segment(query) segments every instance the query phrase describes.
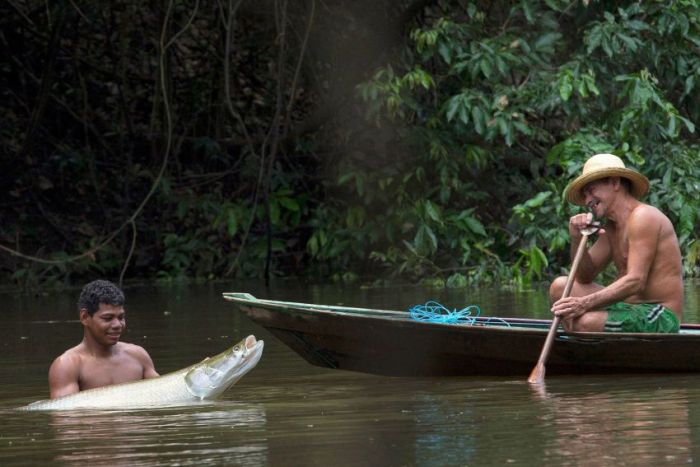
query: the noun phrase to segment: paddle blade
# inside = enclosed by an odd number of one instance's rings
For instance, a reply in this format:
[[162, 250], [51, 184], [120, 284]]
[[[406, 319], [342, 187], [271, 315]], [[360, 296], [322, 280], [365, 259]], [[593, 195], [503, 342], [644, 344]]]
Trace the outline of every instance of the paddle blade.
[[545, 372], [545, 367], [543, 363], [538, 363], [533, 369], [527, 381], [532, 384], [541, 384], [544, 382]]

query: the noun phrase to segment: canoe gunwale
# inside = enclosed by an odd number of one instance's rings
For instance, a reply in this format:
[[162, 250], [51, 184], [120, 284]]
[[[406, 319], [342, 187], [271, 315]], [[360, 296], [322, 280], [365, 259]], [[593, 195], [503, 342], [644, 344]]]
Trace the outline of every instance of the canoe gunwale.
[[[258, 299], [247, 293], [223, 293], [224, 299], [243, 306], [256, 307], [303, 314], [318, 315], [333, 315], [385, 320], [389, 318], [396, 321], [415, 323], [421, 326], [453, 327], [463, 329], [471, 328], [484, 329], [495, 332], [510, 331], [546, 334], [551, 324], [551, 320], [542, 319], [487, 316], [475, 318], [476, 324], [462, 323], [444, 323], [424, 321], [413, 319], [408, 312], [403, 311], [313, 304], [262, 299]], [[700, 336], [700, 324], [684, 323], [681, 327], [681, 331], [675, 334], [663, 333], [593, 332], [569, 332], [562, 329], [557, 333], [557, 338], [573, 338], [584, 339], [588, 338], [624, 340], [629, 339], [652, 340], [658, 338], [665, 340], [680, 336]]]

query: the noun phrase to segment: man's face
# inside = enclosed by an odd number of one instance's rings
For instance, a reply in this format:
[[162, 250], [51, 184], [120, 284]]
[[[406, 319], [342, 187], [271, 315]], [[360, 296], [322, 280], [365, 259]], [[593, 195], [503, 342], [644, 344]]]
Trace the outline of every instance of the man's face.
[[111, 305], [100, 303], [97, 311], [91, 317], [85, 309], [81, 310], [81, 321], [86, 328], [97, 342], [103, 345], [114, 345], [119, 341], [120, 337], [126, 326], [125, 317], [125, 309], [121, 306]]
[[596, 217], [604, 217], [606, 211], [609, 206], [609, 202], [612, 194], [612, 187], [611, 178], [606, 178], [591, 182], [584, 186], [582, 193], [585, 198], [585, 203], [591, 211]]

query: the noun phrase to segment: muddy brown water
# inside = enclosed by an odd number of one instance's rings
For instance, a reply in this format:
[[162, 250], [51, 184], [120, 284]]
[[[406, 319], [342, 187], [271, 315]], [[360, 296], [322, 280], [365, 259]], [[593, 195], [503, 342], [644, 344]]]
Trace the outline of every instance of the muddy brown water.
[[[248, 291], [261, 298], [403, 310], [433, 298], [451, 308], [479, 304], [483, 316], [547, 317], [547, 300], [543, 289], [521, 292], [505, 289], [447, 291], [412, 287], [365, 290], [361, 288], [281, 283], [267, 288], [256, 282], [199, 286], [127, 287], [127, 330], [124, 339], [147, 347], [161, 375], [220, 352], [249, 333], [265, 341], [265, 351], [259, 364], [216, 402], [174, 408], [110, 411], [72, 411], [64, 413], [36, 413], [15, 411], [16, 407], [47, 396], [46, 370], [54, 357], [80, 340], [82, 333], [75, 309], [77, 290], [38, 296], [7, 293], [0, 295], [0, 457], [0, 465], [181, 466], [234, 465], [257, 466], [334, 466], [557, 465], [678, 465], [700, 460], [700, 375], [590, 376], [547, 378], [546, 386], [537, 392], [522, 378], [465, 377], [459, 378], [394, 378], [312, 367], [220, 297], [221, 292]], [[687, 283], [687, 321], [699, 322], [700, 283]]]

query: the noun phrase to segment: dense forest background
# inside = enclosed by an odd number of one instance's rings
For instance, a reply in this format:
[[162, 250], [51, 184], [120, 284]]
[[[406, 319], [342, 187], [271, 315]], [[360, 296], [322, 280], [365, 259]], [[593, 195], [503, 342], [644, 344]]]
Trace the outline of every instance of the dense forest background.
[[2, 121], [0, 128], [0, 283], [28, 287], [70, 284], [97, 277], [116, 279], [206, 280], [241, 277], [302, 276], [313, 280], [372, 283], [404, 279], [458, 287], [495, 281], [518, 284], [551, 277], [569, 265], [566, 219], [578, 209], [564, 203], [561, 192], [590, 154], [612, 151], [651, 179], [649, 202], [665, 211], [677, 227], [687, 277], [700, 276], [700, 147], [696, 125], [700, 120], [700, 6], [696, 0], [662, 1], [255, 0], [66, 1], [8, 0], [0, 6]]

